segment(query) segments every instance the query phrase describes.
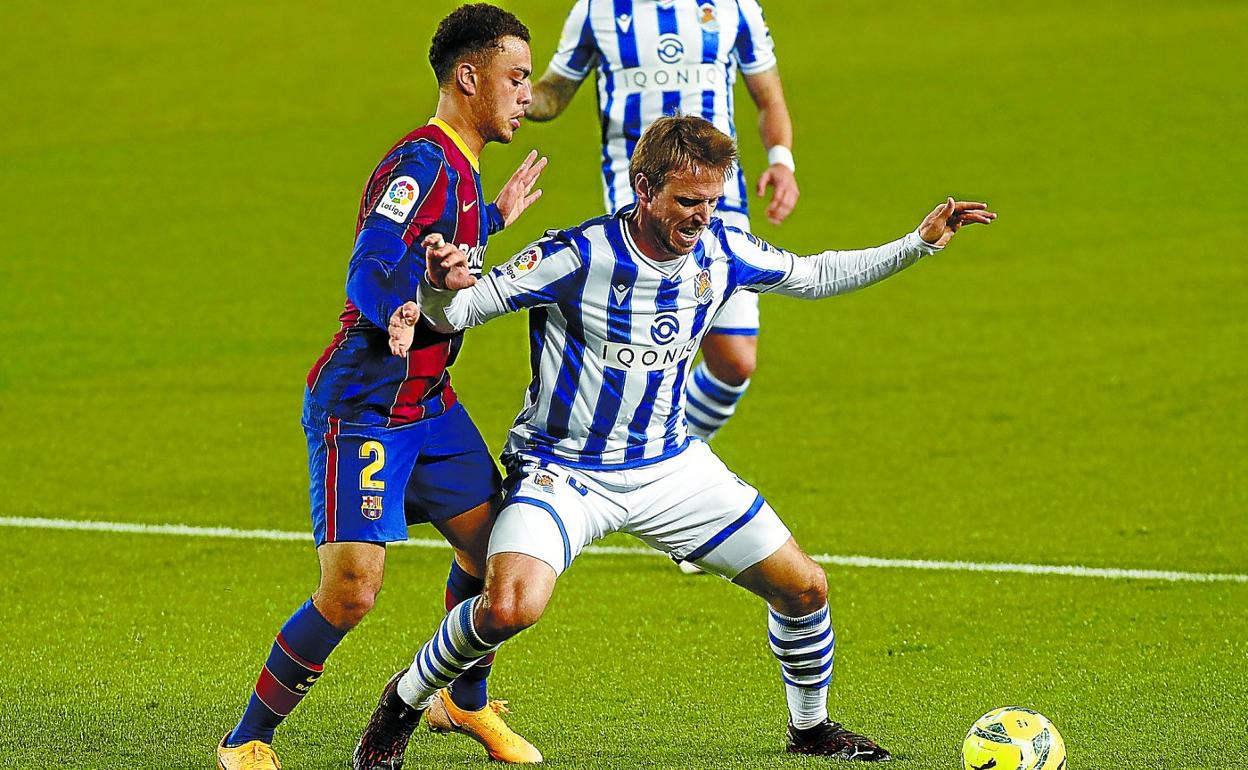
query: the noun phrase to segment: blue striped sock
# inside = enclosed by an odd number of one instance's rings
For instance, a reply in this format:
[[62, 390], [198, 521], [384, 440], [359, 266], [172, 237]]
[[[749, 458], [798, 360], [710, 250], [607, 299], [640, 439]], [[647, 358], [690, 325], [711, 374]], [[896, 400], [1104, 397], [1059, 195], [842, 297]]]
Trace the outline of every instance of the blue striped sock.
[[[469, 711], [476, 711], [485, 707], [488, 701], [487, 690], [487, 679], [492, 669], [494, 655], [490, 653], [453, 682], [450, 688], [451, 699], [459, 708]], [[480, 595], [483, 589], [484, 581], [469, 574], [453, 560], [447, 582], [445, 597], [445, 609], [449, 611], [462, 602]]]
[[243, 716], [226, 741], [227, 746], [237, 746], [253, 740], [271, 743], [276, 728], [300, 702], [321, 675], [324, 662], [346, 633], [336, 628], [325, 619], [309, 599], [286, 622], [277, 636], [259, 676]]
[[446, 616], [433, 636], [417, 653], [411, 666], [398, 683], [398, 693], [405, 702], [416, 708], [426, 708], [438, 690], [447, 686], [482, 658], [496, 651], [499, 645], [489, 645], [480, 639], [473, 625], [472, 614], [479, 597], [474, 597], [453, 608]]
[[826, 604], [814, 613], [800, 617], [787, 617], [770, 608], [768, 626], [770, 647], [780, 663], [790, 714], [790, 722], [795, 728], [804, 729], [817, 725], [827, 718], [826, 700], [828, 687], [832, 677], [835, 654], [835, 634], [831, 626], [829, 608]]
[[713, 438], [716, 433], [732, 417], [738, 402], [745, 393], [749, 385], [749, 381], [737, 386], [722, 382], [713, 376], [703, 360], [696, 368], [687, 385], [686, 418], [690, 433], [708, 441]]

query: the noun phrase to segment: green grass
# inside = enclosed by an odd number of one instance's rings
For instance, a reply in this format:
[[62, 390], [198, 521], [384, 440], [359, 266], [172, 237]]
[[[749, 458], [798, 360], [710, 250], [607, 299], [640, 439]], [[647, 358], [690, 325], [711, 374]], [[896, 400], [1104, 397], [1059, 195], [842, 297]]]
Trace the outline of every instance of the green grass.
[[[946, 193], [988, 199], [1002, 216], [991, 228], [964, 234], [945, 254], [865, 293], [814, 304], [767, 296], [760, 371], [746, 401], [715, 447], [736, 472], [760, 487], [810, 552], [1248, 573], [1248, 289], [1240, 245], [1248, 238], [1242, 34], [1248, 9], [1236, 2], [1069, 3], [966, 9], [915, 3], [770, 3], [767, 8], [795, 121], [802, 200], [789, 223], [757, 231], [798, 252], [878, 243], [902, 233]], [[306, 530], [306, 463], [298, 416], [305, 372], [335, 329], [360, 186], [389, 143], [430, 114], [435, 98], [423, 51], [447, 1], [353, 10], [330, 4], [35, 4], [6, 5], [0, 90], [10, 108], [0, 128], [0, 418], [0, 515]], [[839, 640], [833, 715], [881, 739], [910, 768], [955, 767], [958, 740], [976, 715], [1001, 704], [1031, 705], [1053, 718], [1066, 736], [1074, 768], [1226, 768], [1248, 755], [1248, 586], [829, 568]], [[0, 759], [23, 768], [52, 757], [69, 767], [208, 767], [212, 745], [236, 718], [273, 632], [315, 584], [315, 559], [307, 545], [5, 529], [9, 565], [0, 574], [0, 700], [5, 704]], [[492, 688], [516, 707], [515, 721], [559, 768], [816, 767], [779, 754], [784, 709], [757, 602], [715, 579], [685, 580], [659, 558], [587, 556], [562, 580], [548, 618], [503, 651]], [[321, 684], [278, 736], [287, 767], [341, 767], [383, 680], [409, 657], [438, 619], [446, 552], [394, 550], [380, 607], [337, 651]], [[492, 192], [533, 145], [552, 157], [541, 204], [491, 244], [489, 261], [501, 261], [539, 233], [598, 213], [594, 102], [587, 86], [557, 124], [524, 127], [513, 145], [485, 150], [485, 188]], [[472, 331], [454, 380], [492, 446], [499, 447], [527, 377], [521, 318]], [[534, 30], [534, 64], [543, 69], [568, 4], [553, 1], [509, 3]], [[428, 766], [482, 763], [471, 743], [424, 736], [414, 746]], [[762, 157], [743, 92], [739, 101], [746, 169], [756, 174]]]

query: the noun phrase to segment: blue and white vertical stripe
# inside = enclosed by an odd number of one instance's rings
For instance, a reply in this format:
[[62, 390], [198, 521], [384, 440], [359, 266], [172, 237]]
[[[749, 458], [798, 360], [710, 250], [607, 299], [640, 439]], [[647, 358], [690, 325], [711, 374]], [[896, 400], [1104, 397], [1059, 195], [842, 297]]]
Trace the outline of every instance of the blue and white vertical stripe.
[[724, 300], [732, 265], [725, 255], [713, 260], [706, 251], [718, 244], [709, 233], [693, 254], [667, 264], [653, 263], [633, 245], [623, 212], [618, 216], [601, 218], [557, 236], [572, 249], [538, 245], [549, 253], [532, 272], [512, 281], [489, 277], [504, 302], [517, 305], [546, 292], [530, 284], [538, 279], [562, 281], [575, 270], [577, 287], [530, 317], [532, 335], [542, 341], [533, 348], [534, 380], [509, 438], [508, 452], [522, 452], [585, 468], [638, 467], [681, 452], [688, 440], [684, 412], [684, 383], [707, 325]]
[[[588, 469], [640, 467], [672, 456], [688, 445], [689, 420], [706, 419], [707, 411], [728, 412], [726, 391], [702, 375], [702, 382], [688, 389], [693, 361], [711, 320], [735, 289], [769, 290], [781, 285], [793, 269], [793, 257], [713, 219], [692, 253], [660, 264], [645, 257], [631, 240], [627, 224], [631, 206], [613, 216], [596, 218], [579, 227], [552, 234], [526, 251], [523, 270], [513, 265], [491, 270], [480, 289], [483, 316], [530, 307], [532, 381], [508, 439], [506, 455], [524, 454]], [[706, 400], [687, 411], [687, 397]]]
[[[577, 0], [565, 23], [559, 46], [549, 66], [557, 73], [579, 82], [596, 67], [599, 111], [603, 128], [602, 167], [607, 211], [613, 212], [635, 201], [627, 171], [632, 151], [644, 128], [660, 117], [677, 112], [704, 117], [727, 135], [735, 137], [733, 92], [738, 70], [749, 75], [775, 67], [774, 46], [757, 0]], [[726, 187], [722, 210], [747, 211], [746, 183], [738, 168], [736, 178]]]

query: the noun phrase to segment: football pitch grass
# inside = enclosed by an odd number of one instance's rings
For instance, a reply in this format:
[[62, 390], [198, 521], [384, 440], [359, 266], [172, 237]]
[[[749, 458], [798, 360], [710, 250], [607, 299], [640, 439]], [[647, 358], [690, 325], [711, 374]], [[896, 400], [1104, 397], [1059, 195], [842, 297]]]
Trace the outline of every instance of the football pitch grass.
[[[732, 469], [762, 490], [809, 552], [897, 559], [1016, 563], [1227, 574], [1248, 574], [1248, 270], [1240, 246], [1248, 239], [1242, 33], [1248, 9], [1238, 2], [1048, 3], [1021, 8], [773, 1], [766, 5], [794, 118], [802, 201], [779, 229], [755, 215], [759, 235], [799, 252], [876, 244], [902, 234], [947, 193], [989, 201], [1002, 218], [880, 287], [814, 304], [766, 296], [759, 373], [737, 416], [714, 445]], [[360, 187], [387, 146], [433, 111], [433, 85], [423, 53], [446, 1], [360, 9], [328, 4], [38, 4], [6, 4], [0, 89], [10, 107], [0, 126], [0, 419], [0, 516], [306, 532], [306, 461], [299, 416], [304, 373], [335, 330]], [[1072, 768], [1248, 768], [1248, 585], [827, 565], [838, 645], [831, 715], [890, 747], [902, 768], [955, 768], [961, 736], [978, 715], [1000, 705], [1028, 705], [1052, 718], [1067, 740]], [[211, 768], [213, 745], [236, 720], [276, 628], [315, 586], [315, 558], [308, 543], [3, 526], [7, 564], [0, 572], [0, 759], [7, 767]], [[491, 685], [554, 768], [808, 768], [830, 763], [782, 755], [784, 703], [759, 601], [715, 578], [685, 578], [660, 557], [593, 552], [562, 578], [546, 619], [502, 650]], [[286, 768], [342, 768], [385, 678], [408, 660], [439, 619], [448, 550], [393, 548], [377, 610], [336, 650], [318, 687], [277, 735]], [[482, 159], [487, 196], [534, 145], [551, 157], [541, 203], [491, 243], [486, 263], [502, 261], [540, 233], [599, 213], [597, 129], [589, 84], [556, 124], [524, 126], [511, 147], [489, 146]], [[528, 377], [522, 318], [471, 331], [453, 379], [491, 446], [498, 449]], [[475, 743], [421, 733], [409, 754], [411, 767], [485, 766]], [[533, 31], [535, 68], [543, 70], [569, 2], [508, 2]], [[747, 97], [737, 94], [745, 169], [755, 178], [762, 160]]]

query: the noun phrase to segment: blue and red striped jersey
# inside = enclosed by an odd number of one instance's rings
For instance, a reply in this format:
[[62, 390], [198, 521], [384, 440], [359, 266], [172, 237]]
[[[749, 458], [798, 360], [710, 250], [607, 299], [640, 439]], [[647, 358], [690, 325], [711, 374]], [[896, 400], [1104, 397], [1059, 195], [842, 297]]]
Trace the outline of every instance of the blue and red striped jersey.
[[348, 272], [347, 296], [338, 331], [310, 371], [306, 380], [312, 398], [331, 414], [344, 421], [374, 425], [397, 426], [440, 415], [457, 402], [448, 371], [462, 344], [462, 334], [443, 335], [418, 322], [414, 342], [406, 360], [389, 353], [387, 327], [390, 315], [403, 301], [413, 300], [426, 263], [421, 241], [429, 233], [437, 233], [469, 254], [469, 267], [479, 277], [488, 235], [503, 226], [496, 208], [483, 200], [477, 159], [450, 125], [436, 118], [402, 138], [386, 155], [371, 174], [362, 196], [357, 222], [355, 247]]

